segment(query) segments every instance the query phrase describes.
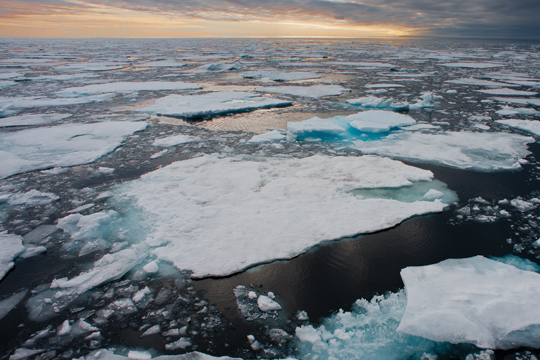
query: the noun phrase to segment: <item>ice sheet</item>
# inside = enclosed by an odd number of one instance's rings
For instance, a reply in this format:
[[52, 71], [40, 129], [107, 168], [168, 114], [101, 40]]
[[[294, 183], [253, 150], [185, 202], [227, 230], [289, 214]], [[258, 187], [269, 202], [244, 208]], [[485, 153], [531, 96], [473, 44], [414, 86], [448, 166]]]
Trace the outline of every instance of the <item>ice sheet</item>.
[[0, 135], [0, 177], [7, 177], [17, 173], [60, 166], [60, 167], [78, 165], [92, 162], [117, 148], [126, 137], [147, 127], [146, 122], [125, 122], [105, 122], [85, 124], [68, 124], [51, 127], [24, 130]]
[[460, 343], [471, 343], [481, 348], [498, 349], [518, 348], [524, 346], [536, 348], [540, 347], [540, 302], [538, 294], [540, 287], [540, 274], [528, 271], [523, 271], [511, 266], [479, 256], [465, 259], [449, 259], [433, 265], [405, 268], [401, 272], [407, 295], [407, 307], [397, 331], [441, 342]]
[[339, 85], [315, 85], [311, 86], [279, 86], [259, 87], [255, 88], [255, 91], [263, 93], [270, 93], [315, 98], [327, 96], [336, 96], [340, 95], [344, 92], [351, 91], [348, 89], [346, 89]]
[[216, 92], [199, 95], [184, 96], [182, 95], [170, 95], [156, 100], [154, 105], [138, 110], [150, 114], [189, 118], [224, 114], [234, 112], [240, 112], [249, 111], [257, 109], [290, 106], [292, 102], [263, 97], [257, 94], [248, 92]]
[[22, 237], [14, 234], [10, 234], [6, 231], [2, 231], [4, 232], [0, 232], [0, 247], [3, 251], [0, 251], [0, 280], [4, 277], [11, 268], [13, 268], [14, 264], [13, 260], [26, 249], [24, 247], [22, 244]]
[[155, 91], [172, 90], [189, 90], [202, 89], [202, 86], [192, 83], [176, 82], [154, 81], [150, 81], [148, 82], [119, 82], [100, 84], [87, 85], [82, 87], [73, 87], [64, 89], [55, 93], [59, 96], [68, 97], [76, 97], [106, 93], [115, 92]]
[[383, 156], [416, 162], [427, 162], [457, 168], [481, 171], [495, 171], [519, 169], [520, 165], [518, 161], [528, 155], [527, 144], [536, 141], [531, 137], [527, 137], [515, 134], [501, 133], [476, 133], [464, 131], [460, 132], [448, 132], [441, 134], [431, 134], [411, 132], [403, 132], [392, 134], [383, 139], [370, 141], [355, 141], [353, 146], [368, 154], [375, 154]]
[[446, 207], [440, 200], [402, 202], [385, 198], [362, 199], [351, 194], [350, 190], [361, 188], [396, 187], [410, 186], [415, 182], [430, 182], [432, 173], [385, 158], [366, 156], [356, 158], [315, 156], [303, 159], [283, 158], [245, 158], [239, 157], [221, 158], [216, 155], [208, 155], [195, 159], [176, 162], [166, 167], [142, 176], [139, 180], [126, 183], [116, 190], [120, 197], [130, 197], [136, 200], [151, 230], [145, 242], [156, 248], [151, 252], [160, 259], [172, 262], [180, 269], [191, 270], [195, 277], [224, 276], [263, 262], [294, 257], [320, 242], [388, 228], [412, 216], [441, 211]]

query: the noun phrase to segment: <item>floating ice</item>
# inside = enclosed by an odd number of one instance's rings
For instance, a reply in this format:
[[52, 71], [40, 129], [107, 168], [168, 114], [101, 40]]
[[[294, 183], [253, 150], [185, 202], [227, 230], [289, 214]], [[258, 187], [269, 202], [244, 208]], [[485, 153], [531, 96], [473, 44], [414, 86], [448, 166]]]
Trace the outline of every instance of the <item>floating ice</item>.
[[175, 117], [191, 118], [212, 115], [219, 115], [234, 112], [243, 112], [257, 109], [290, 106], [293, 102], [261, 97], [257, 94], [248, 92], [216, 92], [200, 95], [182, 96], [184, 95], [170, 95], [156, 100], [154, 105], [138, 110], [146, 113], [158, 115], [165, 115]]
[[216, 63], [212, 63], [204, 65], [201, 66], [197, 68], [198, 70], [215, 71], [227, 71], [238, 70], [242, 70], [246, 68], [245, 66], [237, 62], [229, 63], [231, 62], [218, 62]]
[[67, 75], [69, 74], [61, 75], [42, 75], [37, 77], [25, 78], [25, 80], [36, 81], [71, 81], [75, 80], [93, 78], [97, 78], [101, 76], [100, 75], [88, 74], [79, 73], [81, 74], [73, 74]]
[[494, 87], [514, 86], [518, 86], [516, 85], [510, 85], [503, 83], [490, 81], [486, 80], [482, 80], [474, 78], [460, 78], [462, 79], [449, 80], [445, 81], [451, 83], [465, 85], [483, 86]]
[[84, 104], [109, 100], [116, 95], [113, 93], [109, 93], [93, 96], [89, 96], [74, 98], [44, 98], [22, 97], [0, 97], [0, 118], [16, 114], [23, 108], [58, 106], [64, 106]]
[[403, 87], [405, 86], [400, 84], [384, 83], [380, 83], [376, 84], [369, 84], [364, 86], [367, 88], [392, 88], [399, 87]]
[[394, 110], [405, 110], [409, 109], [409, 102], [394, 102], [394, 98], [380, 98], [372, 96], [363, 97], [359, 98], [346, 100], [347, 103], [354, 105], [358, 105], [367, 108], [391, 109]]
[[6, 299], [0, 300], [0, 320], [4, 318], [9, 312], [19, 304], [26, 295], [28, 292], [28, 290], [23, 290], [19, 292], [14, 294], [7, 298]]
[[148, 360], [152, 359], [152, 354], [146, 351], [138, 351], [130, 350], [128, 353], [127, 358], [131, 359], [142, 360]]
[[283, 133], [277, 130], [274, 130], [267, 133], [259, 135], [253, 136], [249, 141], [248, 139], [248, 143], [262, 143], [269, 142], [278, 141], [286, 139], [286, 135], [282, 134]]
[[61, 120], [68, 117], [72, 116], [72, 114], [27, 114], [23, 115], [3, 118], [0, 118], [0, 127], [21, 126], [42, 125], [47, 124]]
[[113, 210], [104, 211], [88, 215], [72, 214], [58, 220], [57, 223], [57, 228], [61, 229], [65, 232], [69, 234], [72, 240], [76, 240], [96, 238], [101, 236], [100, 227], [104, 224], [108, 224], [113, 218], [117, 216], [117, 212]]
[[179, 62], [173, 59], [166, 59], [164, 60], [158, 60], [135, 64], [134, 67], [182, 67], [188, 65], [185, 63]]
[[281, 310], [282, 308], [280, 304], [273, 300], [269, 297], [264, 295], [262, 295], [258, 297], [257, 302], [259, 309], [264, 312]]
[[515, 98], [497, 97], [492, 98], [497, 101], [509, 103], [526, 104], [538, 106], [540, 106], [540, 99], [532, 98]]
[[486, 68], [503, 67], [507, 65], [501, 63], [481, 62], [456, 62], [454, 63], [450, 63], [438, 64], [440, 65], [448, 67], [467, 68], [475, 68], [482, 69]]
[[534, 142], [534, 138], [515, 134], [501, 133], [477, 133], [461, 131], [463, 132], [448, 132], [441, 134], [431, 134], [411, 132], [402, 132], [391, 134], [385, 138], [379, 140], [365, 141], [355, 141], [353, 146], [365, 153], [378, 155], [416, 162], [426, 162], [464, 169], [473, 169], [479, 171], [496, 171], [517, 169], [521, 167], [518, 161], [528, 155], [527, 144]]
[[10, 72], [8, 73], [0, 73], [0, 79], [2, 80], [16, 78], [20, 76], [21, 76], [21, 74], [16, 72]]
[[0, 89], [5, 88], [12, 86], [17, 85], [17, 82], [13, 81], [4, 81], [0, 80]]
[[68, 124], [51, 127], [26, 130], [0, 135], [0, 178], [23, 172], [59, 166], [71, 166], [89, 163], [110, 152], [117, 148], [126, 137], [146, 128], [147, 124], [143, 122], [102, 122], [86, 124]]
[[277, 86], [259, 87], [255, 88], [255, 91], [265, 93], [273, 93], [277, 94], [290, 95], [302, 97], [308, 97], [315, 98], [327, 96], [336, 96], [340, 95], [344, 92], [351, 91], [348, 89], [346, 89], [339, 85], [315, 85], [311, 86]]
[[396, 67], [393, 65], [388, 63], [372, 62], [329, 62], [326, 64], [341, 66], [363, 67], [378, 68], [389, 68]]
[[128, 64], [124, 63], [112, 62], [87, 62], [85, 63], [76, 63], [59, 66], [56, 67], [55, 70], [64, 71], [106, 71], [123, 69]]
[[393, 128], [403, 126], [407, 126], [416, 124], [416, 120], [407, 115], [392, 112], [388, 111], [374, 110], [359, 113], [347, 116], [347, 121], [349, 121], [350, 126], [360, 131], [367, 132], [375, 132], [388, 131]]
[[[218, 359], [223, 360], [243, 360], [238, 358], [233, 358], [225, 356], [221, 357], [216, 357], [202, 353], [198, 352], [191, 352], [186, 354], [178, 355], [165, 355], [154, 357], [153, 360], [214, 360]], [[116, 355], [110, 350], [102, 349], [93, 352], [85, 357], [79, 358], [79, 360], [125, 360], [134, 359], [133, 357], [129, 357], [129, 352], [128, 357], [120, 355]], [[131, 354], [134, 351], [130, 351]]]
[[180, 134], [180, 135], [171, 136], [163, 138], [157, 139], [153, 142], [153, 146], [165, 147], [169, 147], [177, 145], [191, 142], [200, 140], [199, 139], [199, 138], [192, 136], [184, 135]]
[[525, 131], [533, 134], [540, 137], [540, 121], [530, 120], [509, 119], [507, 120], [498, 120], [495, 122], [513, 128]]
[[539, 93], [529, 91], [517, 90], [505, 88], [497, 88], [499, 89], [495, 89], [475, 90], [475, 91], [488, 94], [495, 95], [499, 95], [518, 96], [533, 96], [538, 94]]
[[540, 112], [536, 111], [535, 109], [527, 108], [515, 108], [508, 106], [503, 106], [500, 110], [496, 111], [496, 113], [503, 116], [522, 115], [533, 115], [540, 114]]
[[6, 230], [0, 233], [0, 247], [3, 251], [0, 251], [0, 281], [14, 265], [13, 261], [19, 254], [23, 253], [25, 249], [22, 243], [23, 237], [13, 234], [8, 234]]
[[289, 72], [274, 70], [260, 70], [256, 71], [251, 71], [243, 73], [243, 78], [249, 78], [260, 79], [267, 78], [271, 80], [278, 81], [288, 81], [301, 80], [314, 79], [323, 77], [324, 76], [315, 73], [309, 72]]
[[520, 270], [512, 266], [488, 259], [480, 256], [466, 259], [449, 259], [434, 265], [404, 268], [401, 272], [407, 295], [407, 307], [397, 331], [441, 342], [460, 343], [471, 343], [481, 348], [500, 349], [520, 348], [524, 346], [536, 348], [540, 347], [540, 302], [539, 297], [540, 275], [533, 272]]
[[33, 189], [25, 193], [19, 193], [11, 195], [8, 200], [8, 204], [13, 205], [24, 205], [29, 206], [44, 205], [50, 203], [59, 199], [57, 195], [53, 193], [41, 192], [37, 190]]
[[336, 135], [345, 132], [344, 128], [327, 119], [321, 119], [317, 117], [312, 118], [304, 121], [298, 122], [288, 122], [287, 127], [288, 133], [295, 136], [303, 135], [307, 133], [319, 132]]
[[78, 294], [81, 294], [97, 286], [120, 278], [133, 267], [141, 263], [147, 255], [144, 251], [141, 251], [138, 247], [134, 246], [117, 252], [112, 254], [107, 254], [93, 264], [93, 268], [69, 280], [65, 278], [56, 280], [51, 284], [51, 288], [55, 288], [68, 289]]
[[119, 82], [100, 84], [95, 84], [78, 87], [67, 88], [55, 93], [59, 96], [68, 97], [76, 97], [106, 93], [117, 92], [153, 91], [174, 90], [191, 90], [202, 89], [202, 87], [198, 84], [179, 82], [152, 81], [148, 82]]
[[156, 248], [151, 252], [160, 259], [172, 262], [179, 269], [191, 270], [196, 278], [211, 275], [224, 276], [263, 262], [293, 257], [323, 241], [376, 231], [393, 226], [412, 216], [441, 211], [447, 206], [439, 200], [433, 202], [422, 201], [423, 192], [416, 201], [404, 202], [379, 197], [362, 199], [349, 192], [354, 189], [363, 189], [412, 186], [414, 182], [428, 182], [432, 180], [431, 172], [411, 167], [390, 159], [371, 156], [349, 158], [316, 156], [302, 159], [286, 158], [249, 158], [237, 157], [223, 158], [213, 155], [177, 162], [145, 175], [138, 180], [123, 184], [116, 190], [120, 195], [135, 198], [151, 230], [146, 239], [146, 243]]

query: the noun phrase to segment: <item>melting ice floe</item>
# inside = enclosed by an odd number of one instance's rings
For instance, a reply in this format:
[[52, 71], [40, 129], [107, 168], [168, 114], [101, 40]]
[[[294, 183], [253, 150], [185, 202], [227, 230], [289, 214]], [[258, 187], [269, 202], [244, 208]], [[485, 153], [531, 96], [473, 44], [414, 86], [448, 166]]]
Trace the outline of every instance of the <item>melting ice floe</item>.
[[68, 97], [75, 97], [114, 92], [124, 92], [147, 91], [179, 90], [189, 90], [202, 89], [202, 86], [197, 84], [180, 82], [170, 82], [153, 81], [149, 82], [122, 82], [88, 85], [80, 87], [73, 87], [64, 89], [55, 93], [59, 96]]
[[134, 65], [134, 67], [182, 67], [188, 65], [185, 63], [179, 62], [173, 59], [167, 59], [163, 60], [159, 60], [140, 63]]
[[407, 294], [407, 307], [397, 331], [430, 339], [435, 341], [457, 343], [472, 343], [481, 348], [502, 349], [516, 348], [527, 346], [535, 348], [540, 347], [540, 275], [533, 272], [520, 270], [515, 267], [479, 256], [467, 259], [449, 259], [435, 265], [404, 268], [401, 273]]
[[5, 177], [22, 172], [59, 166], [70, 166], [88, 163], [93, 161], [117, 148], [126, 137], [146, 128], [147, 124], [143, 122], [129, 122], [105, 122], [85, 124], [69, 124], [52, 127], [24, 130], [0, 135], [0, 177]]
[[[315, 156], [303, 159], [283, 158], [249, 158], [237, 157], [223, 158], [213, 155], [174, 163], [121, 186], [117, 190], [117, 196], [134, 198], [151, 228], [145, 243], [156, 248], [151, 252], [160, 259], [170, 261], [180, 269], [192, 271], [195, 278], [211, 275], [225, 276], [256, 264], [284, 258], [291, 258], [324, 241], [376, 231], [393, 226], [412, 216], [441, 211], [447, 206], [439, 199], [428, 201], [422, 198], [431, 187], [449, 193], [443, 184], [433, 181], [431, 172], [411, 167], [390, 159], [370, 156], [352, 158]], [[426, 183], [428, 188], [414, 201], [404, 202], [386, 198], [356, 196], [350, 192], [355, 189], [394, 188], [408, 187], [418, 182]]]
[[156, 100], [154, 105], [138, 110], [150, 114], [188, 118], [224, 114], [232, 112], [238, 112], [249, 111], [257, 109], [290, 106], [292, 102], [263, 97], [257, 94], [248, 92], [215, 92], [207, 94], [186, 96], [180, 95], [170, 95]]
[[327, 96], [335, 96], [340, 95], [344, 92], [351, 91], [348, 89], [346, 89], [339, 85], [315, 85], [311, 86], [279, 86], [259, 87], [255, 88], [255, 91], [265, 93], [271, 93], [304, 97], [308, 97], [315, 98]]
[[509, 263], [524, 269], [538, 271], [525, 260], [511, 256], [494, 261], [479, 256], [468, 259], [447, 260], [435, 265], [405, 268], [402, 272], [406, 290], [374, 297], [369, 301], [362, 299], [356, 301], [351, 312], [340, 311], [322, 321], [321, 326], [304, 325], [296, 329], [296, 335], [299, 341], [299, 359], [321, 358], [354, 359], [434, 359], [438, 356], [446, 358], [450, 355], [461, 358], [475, 350], [473, 346], [465, 344], [453, 348], [449, 343], [468, 343], [488, 348], [518, 348], [522, 346], [539, 347], [538, 325], [540, 320], [538, 293], [540, 275], [530, 271], [524, 271], [504, 263]]

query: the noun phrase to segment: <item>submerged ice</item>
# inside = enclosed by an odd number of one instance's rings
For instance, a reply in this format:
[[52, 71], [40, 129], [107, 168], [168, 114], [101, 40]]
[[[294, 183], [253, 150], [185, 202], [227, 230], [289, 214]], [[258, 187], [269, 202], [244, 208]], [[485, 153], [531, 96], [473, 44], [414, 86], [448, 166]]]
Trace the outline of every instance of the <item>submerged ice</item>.
[[164, 168], [142, 176], [140, 180], [124, 184], [117, 189], [118, 196], [133, 198], [143, 213], [150, 231], [145, 241], [153, 248], [152, 253], [160, 259], [172, 262], [179, 269], [192, 271], [194, 277], [224, 276], [263, 262], [293, 257], [324, 241], [376, 231], [393, 226], [412, 216], [441, 211], [447, 206], [439, 199], [425, 199], [423, 194], [416, 201], [402, 202], [393, 199], [355, 196], [351, 190], [383, 188], [407, 188], [417, 182], [431, 182], [433, 178], [431, 172], [408, 166], [400, 162], [375, 156], [349, 157], [314, 156], [302, 159], [287, 158], [227, 157], [208, 155], [199, 158], [176, 162]]

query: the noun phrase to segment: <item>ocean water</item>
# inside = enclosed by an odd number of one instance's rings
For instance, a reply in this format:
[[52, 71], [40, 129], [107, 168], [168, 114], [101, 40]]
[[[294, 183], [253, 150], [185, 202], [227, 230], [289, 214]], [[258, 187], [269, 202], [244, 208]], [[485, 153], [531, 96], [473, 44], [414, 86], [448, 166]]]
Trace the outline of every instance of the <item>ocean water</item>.
[[[103, 348], [124, 356], [135, 349], [155, 356], [201, 352], [214, 356], [281, 359], [349, 358], [357, 346], [376, 349], [362, 358], [415, 359], [487, 358], [532, 359], [539, 350], [521, 347], [487, 352], [469, 344], [438, 343], [415, 337], [401, 337], [395, 331], [404, 307], [402, 268], [429, 265], [452, 258], [516, 256], [540, 265], [540, 184], [538, 132], [533, 125], [526, 131], [496, 122], [504, 119], [540, 120], [540, 45], [533, 43], [408, 40], [297, 39], [37, 40], [6, 39], [0, 40], [0, 227], [5, 254], [1, 259], [0, 305], [0, 349], [2, 356], [38, 359], [94, 357]], [[320, 353], [296, 329], [325, 326], [335, 337], [347, 314], [365, 316], [373, 331], [365, 331], [367, 341], [333, 341]], [[375, 132], [352, 129], [348, 116], [367, 111], [387, 111], [410, 116], [416, 123]], [[315, 118], [326, 119], [326, 127], [310, 128], [298, 136], [287, 132], [287, 124]], [[358, 306], [360, 298], [382, 307], [396, 308], [387, 319], [371, 308]], [[248, 142], [254, 136], [274, 130], [284, 135], [281, 139], [260, 143]], [[267, 297], [280, 304], [281, 310], [262, 311], [256, 301]], [[342, 86], [341, 94], [326, 95], [320, 86]], [[377, 97], [364, 107], [351, 99]], [[377, 159], [357, 166], [349, 161]], [[327, 130], [336, 125], [344, 130], [338, 133]]]

